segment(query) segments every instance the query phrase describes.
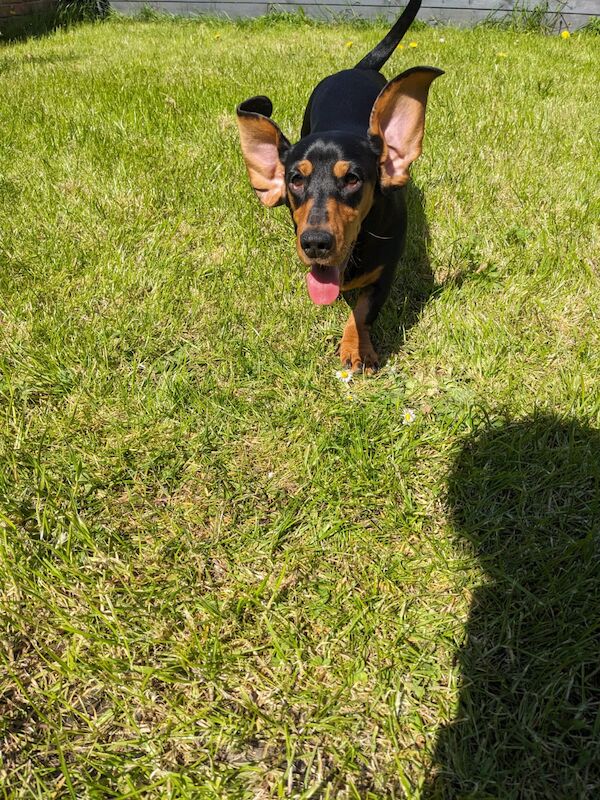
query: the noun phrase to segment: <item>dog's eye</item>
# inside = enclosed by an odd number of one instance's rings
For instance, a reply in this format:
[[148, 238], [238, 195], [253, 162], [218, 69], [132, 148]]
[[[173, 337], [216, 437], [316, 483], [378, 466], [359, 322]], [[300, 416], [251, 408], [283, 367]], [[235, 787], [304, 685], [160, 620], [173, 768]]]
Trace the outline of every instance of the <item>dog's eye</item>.
[[361, 181], [358, 175], [350, 172], [345, 175], [344, 179], [344, 183], [346, 187], [350, 188], [354, 188], [358, 186]]
[[301, 190], [304, 186], [305, 180], [302, 175], [298, 174], [291, 177], [290, 182], [291, 187], [296, 190]]

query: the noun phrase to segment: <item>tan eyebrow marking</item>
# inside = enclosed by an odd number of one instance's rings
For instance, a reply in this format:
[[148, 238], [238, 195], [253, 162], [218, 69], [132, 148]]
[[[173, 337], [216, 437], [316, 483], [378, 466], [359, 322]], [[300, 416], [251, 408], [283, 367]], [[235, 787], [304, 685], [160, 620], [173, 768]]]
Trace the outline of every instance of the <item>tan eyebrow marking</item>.
[[335, 162], [333, 169], [333, 173], [335, 177], [340, 178], [345, 176], [349, 170], [350, 166], [350, 162], [342, 160]]
[[307, 177], [311, 175], [313, 170], [313, 164], [309, 160], [305, 159], [298, 163], [297, 168], [300, 173], [304, 176]]

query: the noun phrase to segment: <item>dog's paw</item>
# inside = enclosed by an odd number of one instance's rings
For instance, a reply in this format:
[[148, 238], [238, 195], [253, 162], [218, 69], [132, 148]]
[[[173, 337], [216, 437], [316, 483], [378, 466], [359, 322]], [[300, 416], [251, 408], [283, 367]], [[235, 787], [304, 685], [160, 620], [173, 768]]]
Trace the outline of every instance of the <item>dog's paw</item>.
[[355, 372], [363, 372], [368, 375], [374, 374], [379, 368], [379, 358], [377, 353], [370, 342], [346, 342], [342, 339], [339, 350], [340, 360], [343, 366]]

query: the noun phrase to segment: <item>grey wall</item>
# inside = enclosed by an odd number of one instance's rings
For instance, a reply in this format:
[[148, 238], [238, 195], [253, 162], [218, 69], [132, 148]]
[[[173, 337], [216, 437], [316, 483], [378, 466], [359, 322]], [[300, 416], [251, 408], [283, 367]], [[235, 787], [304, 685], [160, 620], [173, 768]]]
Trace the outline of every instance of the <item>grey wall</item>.
[[[227, 15], [232, 17], [261, 15], [276, 10], [295, 11], [302, 9], [311, 16], [326, 17], [334, 13], [365, 17], [384, 16], [390, 19], [395, 18], [405, 3], [397, 0], [280, 0], [276, 2], [258, 2], [250, 0], [240, 0], [220, 2], [212, 0], [112, 0], [111, 5], [115, 10], [125, 13], [136, 13], [146, 6], [168, 13], [181, 15], [214, 14]], [[520, 7], [527, 3], [531, 8], [542, 4], [543, 0], [424, 0], [418, 18], [424, 21], [436, 21], [470, 25], [484, 20], [493, 14], [495, 18], [501, 18], [516, 6]], [[568, 27], [572, 29], [582, 26], [593, 16], [600, 16], [600, 0], [547, 0], [551, 11], [560, 11], [561, 15], [557, 20], [557, 27]]]

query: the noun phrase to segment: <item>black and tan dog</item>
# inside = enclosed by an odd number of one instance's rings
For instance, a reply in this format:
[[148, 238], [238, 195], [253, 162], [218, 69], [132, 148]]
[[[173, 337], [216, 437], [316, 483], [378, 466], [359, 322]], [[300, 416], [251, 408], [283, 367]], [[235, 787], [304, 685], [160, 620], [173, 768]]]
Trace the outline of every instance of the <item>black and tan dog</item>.
[[378, 71], [390, 57], [417, 14], [422, 0], [411, 0], [401, 16], [383, 40], [352, 69], [344, 70], [322, 80], [311, 95], [304, 117], [300, 141], [292, 146], [271, 118], [272, 102], [262, 95], [244, 101], [236, 108], [241, 145], [251, 184], [262, 203], [270, 207], [284, 203], [289, 206], [296, 231], [298, 256], [310, 269], [306, 279], [309, 295], [316, 304], [331, 304], [341, 292], [360, 288], [358, 299], [343, 332], [340, 348], [341, 363], [353, 370], [376, 371], [379, 359], [371, 343], [370, 328], [388, 295], [406, 235], [407, 217], [405, 191], [411, 163], [421, 154], [428, 90], [433, 80], [444, 72], [430, 67], [412, 67], [388, 83]]

